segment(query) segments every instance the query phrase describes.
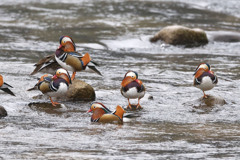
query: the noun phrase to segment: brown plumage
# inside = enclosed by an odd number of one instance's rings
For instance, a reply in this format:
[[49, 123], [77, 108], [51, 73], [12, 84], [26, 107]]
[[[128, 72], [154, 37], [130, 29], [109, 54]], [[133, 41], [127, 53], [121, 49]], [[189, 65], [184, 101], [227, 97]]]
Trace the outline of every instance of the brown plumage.
[[112, 123], [114, 122], [119, 123], [123, 123], [123, 115], [125, 112], [125, 111], [122, 107], [118, 105], [116, 108], [115, 112], [112, 112], [101, 103], [96, 102], [92, 104], [88, 112], [93, 112], [91, 119], [92, 122], [97, 122], [108, 123]]
[[[48, 67], [52, 68], [55, 72], [57, 68], [60, 68], [60, 65], [56, 62], [55, 57], [55, 53], [50, 55], [49, 55], [45, 57], [44, 58], [39, 60], [38, 63], [37, 63], [33, 66], [36, 66], [34, 70], [30, 75], [32, 75], [36, 74], [36, 73], [41, 71], [43, 68], [42, 69], [43, 65], [45, 65], [49, 63], [49, 65], [52, 65]], [[52, 62], [52, 63], [49, 62], [53, 61]]]

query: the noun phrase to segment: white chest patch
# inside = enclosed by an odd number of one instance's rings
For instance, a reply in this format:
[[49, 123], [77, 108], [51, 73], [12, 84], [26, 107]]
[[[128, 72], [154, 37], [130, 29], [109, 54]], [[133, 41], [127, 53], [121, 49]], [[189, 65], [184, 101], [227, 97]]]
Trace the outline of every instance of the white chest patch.
[[204, 77], [203, 76], [202, 81], [200, 85], [197, 85], [195, 86], [203, 91], [211, 90], [214, 86], [215, 88], [215, 84], [213, 84], [212, 79], [210, 77], [206, 76], [207, 77]]
[[145, 91], [139, 92], [137, 92], [137, 88], [136, 87], [132, 87], [134, 88], [130, 88], [127, 92], [124, 92], [122, 91], [123, 96], [126, 98], [133, 99], [140, 98], [144, 97], [145, 93]]
[[60, 85], [57, 91], [53, 92], [48, 92], [47, 95], [53, 97], [59, 97], [63, 96], [67, 93], [68, 89], [68, 86], [64, 83], [60, 83]]
[[60, 59], [55, 56], [55, 58], [58, 64], [65, 69], [69, 71], [73, 71], [74, 72], [75, 71], [74, 68], [69, 65], [68, 65], [64, 62], [60, 60]]

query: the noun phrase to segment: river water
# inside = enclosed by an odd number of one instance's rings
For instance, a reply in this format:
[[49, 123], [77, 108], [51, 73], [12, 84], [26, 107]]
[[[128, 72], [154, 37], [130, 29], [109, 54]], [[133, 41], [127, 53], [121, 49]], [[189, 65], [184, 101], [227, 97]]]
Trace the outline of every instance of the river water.
[[[193, 48], [185, 48], [181, 46], [166, 45], [160, 42], [152, 44], [147, 40], [162, 28], [168, 25], [178, 24], [193, 28], [203, 28], [209, 37], [215, 34], [239, 32], [240, 26], [239, 0], [210, 0], [197, 1], [193, 0], [171, 0], [167, 1], [147, 0], [132, 1], [124, 0], [98, 0], [74, 0], [70, 2], [62, 0], [43, 0], [39, 1], [29, 0], [0, 0], [0, 72], [4, 77], [5, 81], [13, 86], [16, 97], [0, 92], [1, 100], [0, 105], [4, 106], [8, 113], [7, 117], [0, 119], [0, 159], [185, 159], [189, 158], [198, 159], [240, 159], [240, 89], [239, 85], [240, 59], [240, 41], [235, 43], [211, 41], [205, 46]], [[69, 35], [74, 39], [78, 51], [82, 53], [89, 52], [93, 59], [100, 64], [99, 70], [103, 73], [103, 77], [87, 72], [77, 73], [76, 77], [92, 85], [96, 92], [96, 100], [103, 103], [113, 111], [117, 105], [127, 106], [127, 100], [120, 94], [120, 85], [125, 73], [130, 69], [138, 72], [140, 78], [147, 88], [147, 92], [141, 103], [144, 110], [133, 112], [136, 116], [127, 120], [123, 125], [90, 123], [90, 114], [86, 113], [90, 106], [91, 102], [63, 102], [63, 108], [47, 110], [29, 107], [28, 103], [43, 101], [32, 97], [42, 94], [38, 91], [29, 92], [25, 91], [34, 85], [41, 73], [34, 76], [28, 75], [33, 71], [35, 63], [44, 56], [54, 53], [59, 44], [60, 35]], [[207, 109], [199, 107], [198, 100], [203, 95], [200, 90], [192, 86], [194, 70], [200, 62], [207, 62], [212, 65], [212, 70], [218, 75], [219, 81], [218, 85], [207, 93], [214, 96], [224, 98], [227, 104], [223, 105], [215, 105]], [[152, 95], [153, 99], [149, 99]]]

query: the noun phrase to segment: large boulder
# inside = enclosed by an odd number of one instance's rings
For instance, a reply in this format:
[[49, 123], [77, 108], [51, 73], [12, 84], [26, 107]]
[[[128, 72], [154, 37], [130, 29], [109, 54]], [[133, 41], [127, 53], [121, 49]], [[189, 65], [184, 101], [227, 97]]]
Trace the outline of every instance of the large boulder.
[[68, 89], [67, 96], [66, 94], [68, 100], [81, 101], [91, 101], [95, 100], [95, 92], [91, 85], [88, 84], [83, 81], [75, 79], [76, 80], [73, 80], [71, 85], [69, 87], [69, 91]]
[[198, 28], [192, 29], [182, 26], [176, 25], [172, 25], [174, 26], [168, 26], [160, 30], [154, 37], [150, 38], [151, 43], [152, 42], [156, 42], [159, 40], [161, 40], [168, 44], [177, 45], [184, 45], [188, 47], [195, 46], [204, 45], [208, 43], [208, 39], [206, 34], [203, 30]]
[[5, 117], [7, 116], [7, 112], [3, 106], [0, 106], [0, 118]]

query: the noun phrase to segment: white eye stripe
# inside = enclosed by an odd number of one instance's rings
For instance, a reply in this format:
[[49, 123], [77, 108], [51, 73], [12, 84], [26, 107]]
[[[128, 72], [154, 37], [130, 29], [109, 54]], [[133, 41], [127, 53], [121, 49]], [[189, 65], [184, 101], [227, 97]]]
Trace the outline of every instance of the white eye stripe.
[[208, 66], [206, 64], [202, 64], [199, 66], [199, 70], [200, 68], [207, 69], [208, 69]]
[[63, 43], [65, 43], [69, 41], [72, 42], [72, 40], [68, 37], [64, 37], [62, 40]]
[[127, 73], [126, 77], [129, 77], [127, 76], [132, 77], [136, 77], [136, 74], [134, 72], [130, 72], [128, 73]]
[[58, 69], [56, 73], [60, 74], [63, 73], [67, 75], [68, 75], [68, 73], [65, 69], [59, 68], [61, 69]]
[[94, 108], [103, 108], [102, 105], [96, 103], [93, 107]]

